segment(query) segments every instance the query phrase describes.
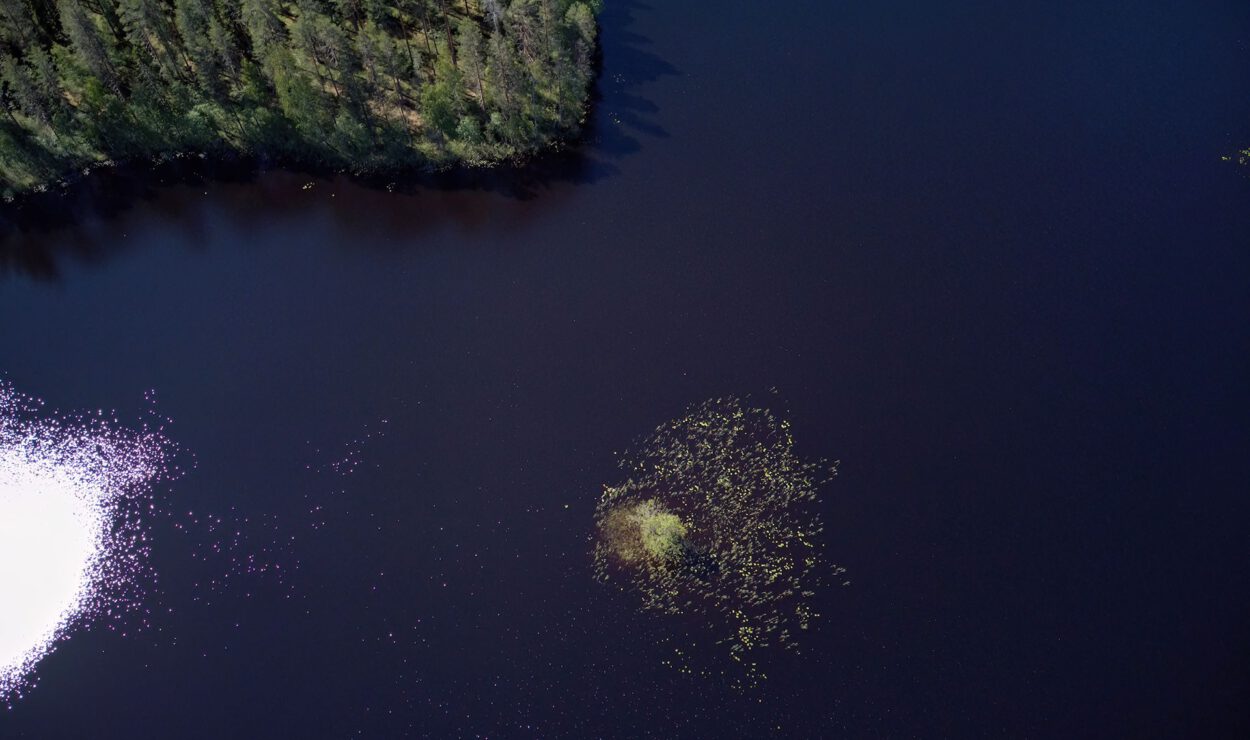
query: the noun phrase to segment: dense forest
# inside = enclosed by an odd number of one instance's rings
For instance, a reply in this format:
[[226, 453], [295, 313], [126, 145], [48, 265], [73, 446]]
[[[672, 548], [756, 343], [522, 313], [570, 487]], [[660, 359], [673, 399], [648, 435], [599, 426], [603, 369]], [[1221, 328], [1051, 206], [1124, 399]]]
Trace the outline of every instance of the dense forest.
[[584, 115], [601, 0], [0, 0], [0, 188], [6, 198], [28, 189], [41, 189], [93, 163], [189, 153], [240, 153], [266, 159], [330, 165], [360, 172], [418, 165], [483, 164], [526, 153], [577, 130]]

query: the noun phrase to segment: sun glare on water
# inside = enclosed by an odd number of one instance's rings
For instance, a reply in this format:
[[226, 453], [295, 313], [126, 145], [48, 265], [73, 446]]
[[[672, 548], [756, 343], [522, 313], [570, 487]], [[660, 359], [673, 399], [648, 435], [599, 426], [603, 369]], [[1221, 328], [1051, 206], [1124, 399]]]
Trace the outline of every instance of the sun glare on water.
[[116, 619], [139, 608], [145, 584], [150, 580], [146, 522], [152, 508], [152, 483], [166, 477], [172, 448], [159, 428], [126, 429], [102, 414], [60, 417], [46, 413], [40, 404], [0, 382], [0, 702], [13, 702], [31, 683], [35, 666], [75, 629], [101, 617]]

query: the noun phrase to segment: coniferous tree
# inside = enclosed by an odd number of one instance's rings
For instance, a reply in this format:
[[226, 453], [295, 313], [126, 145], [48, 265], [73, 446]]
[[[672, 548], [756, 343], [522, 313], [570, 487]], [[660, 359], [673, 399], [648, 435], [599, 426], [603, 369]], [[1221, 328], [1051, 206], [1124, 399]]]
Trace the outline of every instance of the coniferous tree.
[[182, 151], [242, 151], [262, 157], [315, 161], [355, 169], [461, 161], [486, 162], [526, 152], [577, 129], [587, 90], [598, 0], [91, 0], [0, 0], [0, 195], [26, 189], [93, 162]]
[[25, 65], [20, 63], [13, 56], [6, 54], [0, 60], [0, 72], [9, 92], [23, 113], [45, 127], [50, 126], [52, 122], [52, 113], [48, 104], [34, 83]]
[[130, 44], [145, 55], [146, 59], [155, 61], [161, 73], [172, 81], [186, 78], [188, 70], [183, 65], [181, 43], [174, 34], [172, 25], [164, 7], [158, 0], [118, 0], [118, 13]]
[[68, 128], [67, 122], [69, 107], [65, 100], [63, 85], [54, 61], [51, 55], [41, 47], [36, 46], [27, 52], [27, 62], [30, 66], [32, 81], [54, 122], [61, 128]]
[[241, 0], [240, 9], [240, 17], [247, 31], [255, 57], [262, 61], [268, 57], [270, 51], [285, 40], [286, 34], [283, 22], [279, 19], [275, 0]]
[[213, 18], [213, 9], [209, 0], [174, 0], [175, 24], [178, 32], [185, 41], [187, 53], [193, 63], [195, 76], [204, 90], [214, 97], [220, 97], [222, 93], [222, 81], [220, 75], [220, 58], [209, 32]]
[[466, 19], [461, 21], [459, 32], [461, 47], [461, 57], [463, 61], [463, 66], [471, 82], [470, 92], [476, 93], [478, 104], [484, 108], [486, 104], [486, 99], [483, 81], [485, 74], [485, 60], [483, 56], [483, 40], [481, 30], [476, 21]]
[[29, 47], [36, 42], [36, 31], [35, 21], [30, 10], [23, 0], [0, 0], [0, 38], [7, 46], [20, 49]]
[[83, 6], [80, 0], [59, 0], [64, 30], [80, 59], [100, 83], [116, 92], [121, 93], [120, 80], [117, 71], [109, 55], [107, 43], [96, 24]]

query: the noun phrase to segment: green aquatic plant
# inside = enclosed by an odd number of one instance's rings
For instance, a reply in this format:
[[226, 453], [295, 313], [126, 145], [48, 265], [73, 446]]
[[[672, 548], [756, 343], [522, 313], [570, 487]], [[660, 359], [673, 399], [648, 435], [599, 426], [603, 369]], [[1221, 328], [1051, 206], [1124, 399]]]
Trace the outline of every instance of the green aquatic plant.
[[691, 408], [681, 417], [661, 425], [620, 461], [628, 479], [614, 486], [606, 486], [595, 512], [596, 536], [593, 555], [596, 578], [618, 584], [640, 596], [643, 608], [669, 614], [704, 614], [721, 634], [717, 642], [729, 645], [731, 657], [754, 670], [756, 663], [746, 657], [751, 651], [774, 644], [796, 650], [795, 632], [807, 629], [815, 614], [809, 603], [822, 573], [839, 570], [823, 564], [817, 537], [823, 528], [814, 506], [819, 486], [835, 474], [836, 464], [802, 461], [794, 454], [790, 425], [763, 408], [749, 408], [733, 397], [710, 400]]
[[1250, 147], [1239, 151], [1231, 155], [1225, 155], [1220, 158], [1224, 161], [1235, 161], [1241, 165], [1250, 165]]

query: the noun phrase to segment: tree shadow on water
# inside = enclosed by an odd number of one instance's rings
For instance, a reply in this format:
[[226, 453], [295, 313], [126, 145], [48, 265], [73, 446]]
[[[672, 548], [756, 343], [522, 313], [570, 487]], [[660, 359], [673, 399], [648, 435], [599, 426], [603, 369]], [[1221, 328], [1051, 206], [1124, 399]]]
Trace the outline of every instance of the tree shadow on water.
[[639, 88], [665, 77], [679, 74], [677, 69], [649, 49], [652, 45], [652, 39], [632, 31], [635, 11], [651, 11], [651, 6], [642, 2], [626, 0], [612, 0], [607, 3], [601, 17], [600, 51], [604, 62], [594, 93], [596, 125], [591, 127], [593, 147], [598, 155], [618, 159], [641, 150], [643, 144], [635, 133], [656, 138], [668, 138], [668, 132], [655, 120], [659, 113], [659, 105], [640, 94]]
[[260, 228], [281, 218], [329, 218], [333, 226], [369, 237], [361, 242], [407, 245], [426, 231], [449, 227], [470, 231], [513, 228], [561, 206], [576, 190], [619, 175], [622, 160], [642, 150], [644, 138], [668, 138], [659, 120], [660, 107], [641, 93], [640, 87], [679, 72], [650, 49], [651, 40], [631, 30], [637, 11], [650, 11], [652, 6], [630, 0], [610, 0], [602, 15], [596, 79], [590, 91], [591, 106], [581, 134], [574, 140], [520, 162], [489, 167], [352, 176], [313, 168], [280, 166], [245, 158], [212, 159], [186, 155], [158, 163], [130, 163], [99, 169], [60, 190], [33, 194], [14, 204], [0, 204], [0, 275], [51, 282], [60, 280], [66, 263], [101, 264], [133, 247], [129, 233], [158, 221], [186, 248], [207, 244], [212, 220], [225, 216], [242, 229]]

